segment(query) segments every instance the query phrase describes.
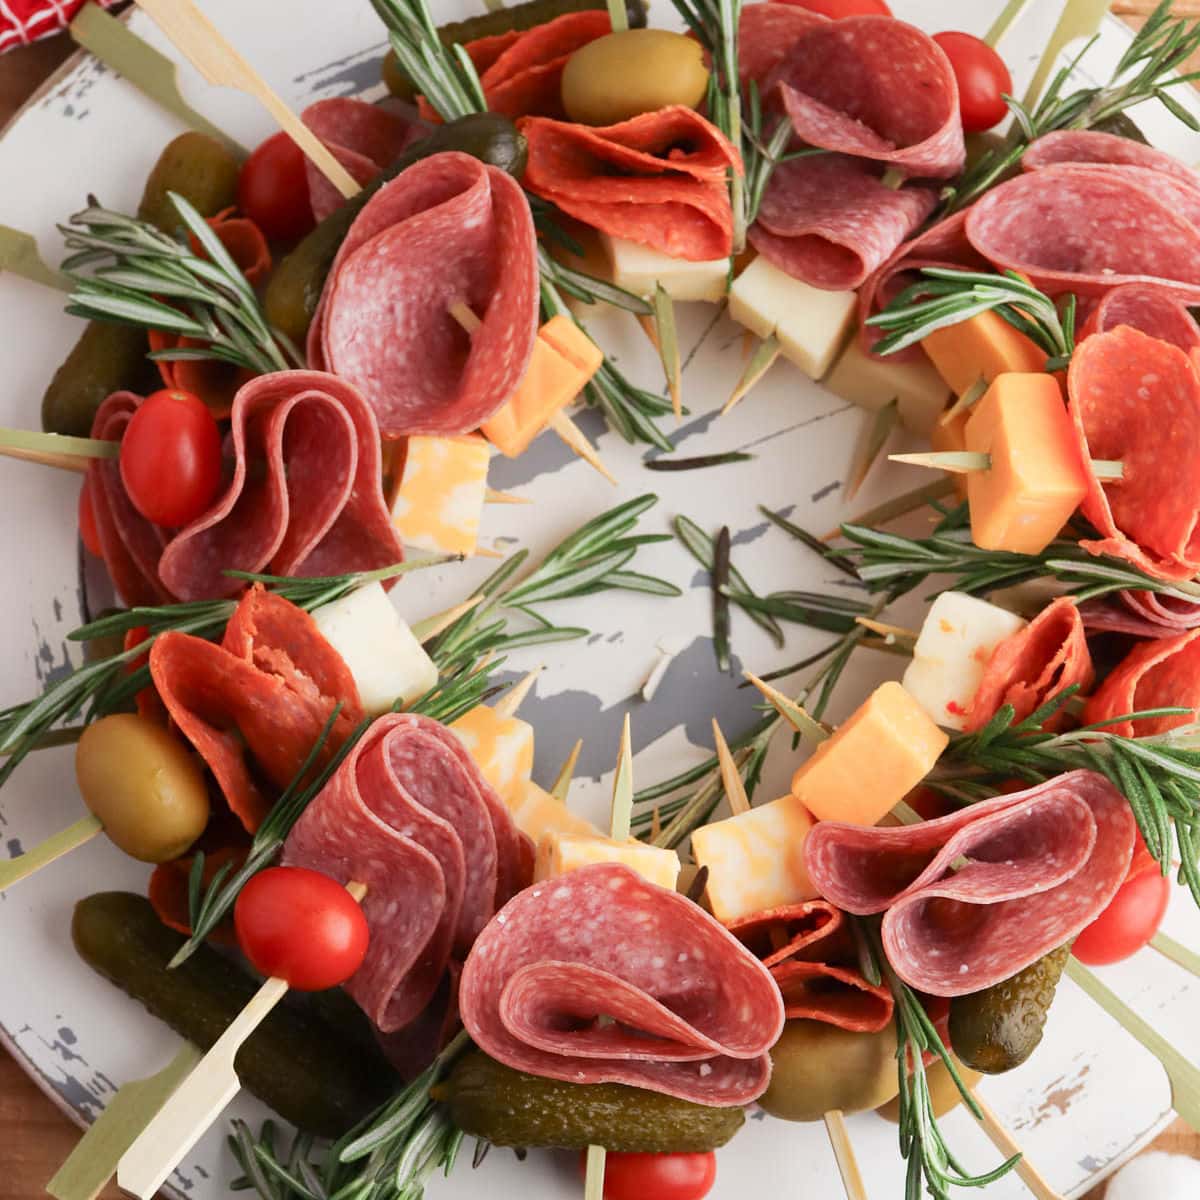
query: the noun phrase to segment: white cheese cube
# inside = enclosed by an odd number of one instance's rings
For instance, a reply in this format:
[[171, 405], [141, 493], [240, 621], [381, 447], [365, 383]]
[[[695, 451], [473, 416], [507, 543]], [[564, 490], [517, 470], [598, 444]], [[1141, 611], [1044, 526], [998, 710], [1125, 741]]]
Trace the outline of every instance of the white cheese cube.
[[312, 616], [321, 632], [347, 664], [354, 679], [366, 714], [375, 716], [391, 710], [397, 701], [408, 703], [422, 696], [438, 682], [437, 668], [391, 602], [381, 583], [371, 582], [340, 599], [313, 610]]
[[938, 596], [927, 615], [914, 648], [913, 659], [902, 680], [903, 686], [937, 724], [953, 730], [964, 730], [967, 715], [991, 655], [999, 644], [1025, 626], [1023, 619], [1003, 608], [963, 593], [948, 591]]
[[804, 852], [806, 839], [815, 821], [805, 807], [793, 794], [697, 829], [692, 836], [693, 855], [700, 866], [708, 866], [707, 894], [714, 916], [726, 923], [769, 909], [813, 899], [819, 894], [807, 875]]
[[601, 241], [610, 266], [610, 278], [614, 284], [641, 297], [652, 297], [659, 283], [673, 301], [700, 301], [718, 303], [725, 297], [730, 264], [728, 259], [690, 261], [673, 258], [639, 243], [602, 234]]
[[669, 890], [674, 890], [681, 866], [678, 854], [674, 851], [635, 841], [620, 842], [605, 837], [550, 831], [543, 836], [538, 846], [534, 877], [536, 882], [556, 877], [578, 868], [599, 863], [617, 862], [635, 871], [649, 882]]
[[762, 339], [774, 334], [779, 341], [783, 353], [813, 379], [822, 379], [846, 343], [853, 326], [857, 300], [855, 291], [836, 292], [814, 288], [786, 274], [760, 255], [735, 280], [729, 296], [729, 315]]
[[929, 361], [922, 359], [915, 362], [902, 362], [874, 359], [863, 351], [858, 338], [854, 336], [825, 381], [825, 386], [836, 395], [874, 413], [894, 399], [898, 401], [900, 421], [912, 432], [927, 437], [948, 404], [951, 390]]

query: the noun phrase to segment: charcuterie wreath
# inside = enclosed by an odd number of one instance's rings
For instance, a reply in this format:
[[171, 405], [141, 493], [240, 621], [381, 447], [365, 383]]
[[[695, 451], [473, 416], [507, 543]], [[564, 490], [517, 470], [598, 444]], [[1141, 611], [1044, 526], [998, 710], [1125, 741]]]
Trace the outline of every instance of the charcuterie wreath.
[[[1088, 968], [1160, 952], [1194, 973], [1197, 956], [1158, 931], [1173, 889], [1200, 890], [1200, 173], [1141, 135], [1137, 104], [1200, 130], [1179, 92], [1200, 28], [1159, 7], [1108, 76], [1079, 85], [1079, 4], [1068, 9], [1023, 100], [995, 48], [1027, 6], [1011, 2], [986, 38], [917, 29], [876, 0], [673, 0], [648, 17], [642, 0], [527, 0], [439, 29], [427, 0], [371, 0], [389, 42], [379, 102], [335, 96], [293, 114], [188, 0], [144, 0], [142, 7], [208, 80], [256, 95], [282, 128], [247, 155], [206, 120], [166, 145], [134, 213], [92, 197], [59, 225], [66, 257], [52, 269], [20, 231], [4, 228], [4, 265], [65, 294], [84, 331], [44, 393], [41, 430], [0, 430], [2, 453], [82, 477], [77, 520], [86, 559], [118, 600], [70, 635], [86, 653], [0, 717], [1, 784], [47, 747], [73, 746], [79, 821], [0, 865], [5, 890], [99, 834], [151, 869], [146, 895], [107, 891], [78, 900], [69, 931], [82, 960], [187, 1039], [169, 1068], [117, 1098], [49, 1186], [60, 1200], [91, 1198], [113, 1173], [126, 1192], [152, 1197], [242, 1086], [300, 1131], [294, 1144], [234, 1121], [235, 1187], [271, 1200], [416, 1200], [472, 1139], [480, 1189], [488, 1147], [576, 1151], [587, 1198], [701, 1200], [748, 1115], [826, 1123], [849, 1200], [867, 1195], [843, 1116], [876, 1108], [898, 1125], [904, 1196], [946, 1198], [1016, 1174], [1039, 1200], [1059, 1195], [982, 1100], [978, 1084], [1035, 1056], [1058, 987], [1080, 987], [1163, 1063], [1181, 1115], [1200, 1121], [1200, 1073]], [[418, 621], [423, 572], [484, 554], [488, 506], [526, 499], [488, 486], [489, 467], [555, 437], [607, 477], [594, 441], [599, 416], [655, 471], [692, 471], [713, 488], [748, 446], [685, 458], [674, 435], [690, 406], [677, 316], [701, 306], [737, 326], [738, 384], [716, 407], [753, 406], [765, 376], [806, 376], [871, 413], [845, 490], [856, 491], [901, 426], [930, 448], [896, 457], [939, 475], [831, 532], [803, 528], [803, 509], [763, 509], [770, 535], [822, 564], [829, 592], [756, 592], [731, 560], [732, 534], [676, 515], [671, 534], [647, 532], [653, 494], [619, 498], [540, 557], [511, 553], [449, 608]], [[636, 792], [627, 715], [607, 822], [571, 809], [573, 754], [549, 790], [532, 781], [534, 728], [517, 714], [535, 679], [502, 672], [509, 656], [588, 633], [553, 619], [556, 602], [631, 592], [663, 626], [679, 587], [644, 570], [643, 546], [674, 539], [700, 563], [718, 668], [731, 671], [734, 613], [782, 644], [789, 624], [826, 638], [807, 661], [748, 673], [742, 732], [697, 766]], [[75, 30], [137, 87], [157, 52], [92, 7]], [[635, 383], [591, 327], [607, 314], [653, 344], [665, 379]], [[848, 660], [883, 651], [892, 677], [824, 719]], [[938, 1121], [961, 1104], [998, 1147], [988, 1160], [958, 1151]], [[768, 755], [792, 775], [781, 798], [756, 796]], [[673, 667], [665, 647], [640, 710]]]

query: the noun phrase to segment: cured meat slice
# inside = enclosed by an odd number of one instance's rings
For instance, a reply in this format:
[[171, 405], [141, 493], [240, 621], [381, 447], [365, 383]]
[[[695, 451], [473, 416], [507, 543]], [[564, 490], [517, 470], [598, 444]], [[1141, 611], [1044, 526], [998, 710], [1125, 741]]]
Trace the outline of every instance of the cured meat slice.
[[363, 908], [373, 935], [364, 964], [346, 985], [348, 990], [385, 1035], [404, 1028], [426, 1012], [450, 969], [453, 955], [463, 954], [503, 900], [518, 868], [519, 837], [504, 807], [455, 736], [437, 722], [416, 715], [394, 714], [379, 718], [362, 737], [289, 833], [283, 862], [315, 868], [344, 882], [356, 879], [369, 885]]
[[948, 178], [960, 173], [966, 160], [956, 78], [948, 58], [934, 40], [913, 25], [885, 16], [856, 16], [817, 25], [795, 43], [766, 79], [767, 90], [776, 96], [799, 138], [806, 144], [886, 163], [915, 177]]
[[[1127, 801], [1102, 774], [1077, 770], [1023, 792], [997, 797], [940, 819], [906, 827], [866, 827], [819, 822], [809, 836], [805, 854], [811, 879], [829, 901], [858, 916], [883, 912], [882, 933], [884, 951], [897, 974], [915, 989], [937, 996], [965, 995], [1005, 980], [1076, 935], [1105, 908], [1127, 876], [1137, 827]], [[968, 864], [955, 873], [951, 865], [964, 856]]]
[[363, 715], [357, 690], [348, 668], [306, 612], [256, 585], [242, 598], [220, 645], [171, 630], [157, 637], [150, 651], [150, 676], [173, 722], [196, 749], [211, 770], [229, 806], [247, 830], [254, 833], [272, 804], [269, 784], [280, 791], [291, 782], [307, 758], [337, 703], [343, 706], [322, 750], [322, 761], [334, 754]]
[[795, 43], [811, 30], [829, 23], [829, 17], [786, 3], [749, 3], [743, 7], [739, 25], [739, 70], [743, 87], [752, 79], [762, 87], [768, 75], [787, 55]]
[[164, 586], [181, 601], [235, 594], [244, 585], [224, 573], [229, 569], [297, 576], [324, 576], [378, 568], [402, 561], [404, 552], [382, 496], [380, 442], [374, 414], [352, 383], [318, 371], [286, 371], [255, 378], [238, 392], [232, 411], [233, 469], [230, 485], [208, 511], [174, 537], [163, 552], [158, 567]]
[[528, 141], [528, 162], [523, 183], [533, 193], [552, 202], [569, 215], [605, 233], [644, 244], [674, 258], [702, 261], [726, 257], [732, 250], [732, 215], [726, 179], [728, 170], [743, 171], [740, 153], [716, 127], [690, 108], [671, 106], [615, 125], [596, 128], [539, 118], [526, 118], [517, 125]]
[[[201, 845], [181, 858], [157, 865], [152, 872], [147, 889], [147, 896], [159, 920], [169, 928], [186, 935], [191, 934], [189, 895], [189, 883], [195, 860], [195, 849], [203, 849], [202, 884], [207, 888], [217, 873], [227, 865], [234, 873], [244, 865], [249, 847], [246, 837], [233, 844], [219, 844], [206, 829]], [[234, 947], [238, 945], [231, 914], [209, 934], [208, 940], [216, 944]]]
[[1188, 310], [1186, 298], [1169, 288], [1158, 285], [1131, 284], [1113, 289], [1096, 303], [1082, 324], [1077, 335], [1077, 343], [1096, 333], [1106, 332], [1121, 325], [1126, 325], [1159, 340], [1168, 342], [1187, 352], [1200, 347], [1200, 328]]
[[1122, 461], [1125, 473], [1120, 481], [1104, 486], [1092, 475], [1081, 511], [1103, 536], [1081, 544], [1091, 552], [1122, 557], [1158, 578], [1181, 579], [1194, 575], [1200, 560], [1197, 520], [1200, 508], [1200, 376], [1191, 358], [1176, 347], [1124, 326], [1084, 340], [1072, 358], [1068, 379], [1071, 411], [1086, 457]]
[[[975, 732], [987, 724], [1003, 705], [1012, 705], [1016, 722], [1020, 722], [1068, 687], [1077, 686], [1086, 694], [1095, 676], [1080, 610], [1070, 597], [1062, 597], [1052, 602], [1030, 623], [998, 645], [989, 659], [968, 713], [965, 728], [966, 732]], [[1067, 715], [1061, 708], [1045, 727], [1052, 729], [1060, 727]]]
[[1112, 600], [1092, 601], [1080, 606], [1081, 616], [1088, 631], [1122, 633], [1146, 639], [1171, 637], [1183, 631], [1200, 627], [1200, 603], [1173, 596], [1144, 591], [1122, 591]]
[[727, 928], [769, 969], [784, 998], [787, 1019], [812, 1019], [853, 1031], [876, 1032], [886, 1027], [892, 1019], [894, 1002], [887, 986], [870, 984], [854, 966], [855, 950], [842, 912], [827, 901], [816, 900], [769, 910], [732, 922]]
[[[379, 189], [354, 220], [332, 266], [308, 336], [309, 363], [331, 371], [361, 390], [370, 402], [385, 438], [413, 435], [451, 436], [471, 432], [505, 403], [525, 373], [536, 338], [539, 301], [535, 239], [531, 211], [522, 189], [508, 174], [465, 154], [450, 151], [419, 161]], [[454, 303], [466, 303], [482, 323], [469, 335], [448, 312]]]
[[934, 210], [938, 197], [932, 189], [919, 187], [889, 188], [880, 179], [881, 170], [861, 160], [842, 155], [821, 155], [784, 163], [774, 171], [749, 236], [754, 247], [781, 270], [815, 287], [842, 291], [858, 288]]
[[779, 992], [768, 971], [725, 929], [685, 897], [650, 884], [621, 864], [596, 864], [528, 888], [507, 904], [481, 934], [465, 964], [458, 997], [463, 1023], [477, 1045], [494, 1058], [519, 1070], [570, 1082], [621, 1082], [715, 1107], [746, 1104], [765, 1091], [771, 1068], [766, 1052], [782, 1031], [784, 1014]]
[[1195, 710], [1200, 710], [1200, 629], [1194, 629], [1173, 637], [1164, 637], [1136, 646], [1105, 680], [1084, 709], [1084, 722], [1091, 723], [1110, 720], [1115, 717], [1164, 707], [1192, 708], [1192, 713], [1116, 723], [1108, 727], [1110, 732], [1129, 737], [1159, 734], [1195, 720]]
[[[421, 122], [404, 116], [385, 107], [349, 97], [334, 97], [317, 101], [304, 109], [300, 117], [360, 185], [367, 185], [410, 144], [422, 136], [428, 128]], [[310, 206], [316, 221], [321, 221], [345, 202], [341, 192], [325, 178], [322, 172], [306, 159], [305, 164]]]
[[1039, 170], [1049, 166], [1068, 164], [1104, 164], [1142, 167], [1172, 176], [1186, 184], [1200, 188], [1200, 174], [1169, 153], [1122, 136], [1091, 130], [1059, 130], [1044, 135], [1029, 146], [1021, 161], [1024, 170]]

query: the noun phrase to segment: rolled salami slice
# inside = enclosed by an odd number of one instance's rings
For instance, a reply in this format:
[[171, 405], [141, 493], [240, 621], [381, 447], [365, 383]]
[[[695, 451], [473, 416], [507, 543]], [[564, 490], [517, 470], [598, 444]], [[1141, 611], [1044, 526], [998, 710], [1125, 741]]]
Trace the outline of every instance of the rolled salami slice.
[[854, 16], [817, 25], [798, 40], [767, 77], [766, 86], [791, 121], [798, 138], [807, 144], [888, 164], [913, 176], [945, 179], [959, 174], [966, 160], [956, 78], [948, 58], [935, 41], [917, 27], [886, 16]]
[[1091, 723], [1110, 720], [1117, 716], [1164, 707], [1180, 707], [1191, 709], [1192, 713], [1116, 723], [1107, 727], [1108, 731], [1127, 737], [1153, 736], [1196, 720], [1196, 710], [1200, 709], [1200, 628], [1172, 637], [1164, 637], [1136, 646], [1108, 676], [1084, 709], [1084, 722]]
[[[1127, 801], [1102, 774], [1078, 770], [1022, 792], [979, 803], [946, 817], [909, 827], [860, 827], [819, 821], [810, 835], [805, 850], [810, 877], [826, 898], [848, 912], [864, 915], [883, 912], [882, 945], [896, 973], [915, 989], [934, 995], [951, 997], [977, 991], [1008, 978], [1074, 936], [1104, 909], [1125, 879], [1134, 847], [1135, 821]], [[952, 868], [961, 857], [968, 861], [960, 871]]]
[[1168, 342], [1187, 352], [1200, 347], [1200, 328], [1188, 309], [1186, 296], [1162, 285], [1129, 284], [1110, 291], [1092, 307], [1077, 334], [1077, 343], [1097, 333], [1106, 332], [1123, 324], [1159, 340]]
[[728, 929], [769, 969], [783, 996], [787, 1019], [812, 1019], [857, 1032], [876, 1032], [886, 1027], [893, 1017], [894, 1001], [888, 987], [870, 984], [854, 965], [855, 949], [842, 912], [827, 901], [816, 900], [765, 911], [729, 924]]
[[372, 410], [352, 383], [319, 371], [285, 371], [255, 378], [239, 391], [232, 409], [233, 478], [224, 493], [207, 512], [176, 535], [162, 553], [158, 568], [164, 585], [181, 601], [235, 594], [244, 584], [224, 573], [229, 569], [297, 576], [325, 576], [374, 569], [403, 561], [403, 545], [389, 517], [382, 493], [380, 437]]
[[1124, 326], [1084, 340], [1072, 358], [1068, 379], [1071, 411], [1086, 457], [1121, 460], [1125, 469], [1120, 483], [1104, 485], [1093, 477], [1081, 510], [1103, 537], [1081, 543], [1088, 551], [1124, 558], [1159, 579], [1182, 579], [1192, 576], [1200, 565], [1200, 538], [1196, 531], [1200, 510], [1200, 376], [1191, 358], [1177, 347]]
[[[470, 432], [502, 406], [525, 374], [537, 334], [538, 292], [535, 236], [530, 208], [522, 189], [508, 174], [465, 154], [450, 151], [419, 161], [379, 189], [356, 217], [334, 260], [308, 336], [309, 363], [332, 372], [362, 391], [374, 410], [384, 438], [412, 435], [450, 436]], [[455, 303], [465, 303], [482, 323], [469, 335], [449, 313]]]
[[690, 108], [671, 106], [615, 125], [596, 128], [539, 118], [526, 118], [517, 125], [528, 141], [528, 163], [523, 182], [529, 191], [548, 200], [573, 217], [605, 233], [644, 244], [674, 258], [701, 261], [726, 257], [732, 249], [732, 215], [726, 178], [729, 169], [742, 170], [741, 154], [716, 127]]
[[822, 155], [783, 163], [772, 175], [749, 239], [756, 249], [780, 269], [814, 287], [840, 291], [856, 289], [893, 254], [934, 209], [938, 196], [932, 189], [919, 187], [889, 188], [880, 180], [881, 170], [864, 161], [841, 155]]
[[488, 1054], [515, 1069], [570, 1082], [619, 1082], [717, 1107], [747, 1104], [765, 1090], [771, 1070], [767, 1051], [782, 1031], [784, 1016], [780, 994], [768, 971], [724, 928], [685, 897], [649, 884], [621, 864], [596, 864], [528, 888], [507, 904], [482, 933], [466, 962], [458, 995], [463, 1022], [472, 1039]]
[[[1050, 604], [1030, 623], [1000, 643], [992, 653], [968, 712], [965, 730], [972, 733], [984, 727], [1004, 704], [1013, 706], [1016, 722], [1020, 722], [1068, 687], [1077, 685], [1084, 694], [1090, 689], [1095, 675], [1079, 608], [1070, 597], [1061, 597]], [[1068, 715], [1061, 707], [1044, 728], [1059, 729]]]
[[1145, 639], [1172, 637], [1184, 631], [1200, 627], [1200, 604], [1177, 597], [1145, 591], [1121, 591], [1113, 598], [1097, 601], [1090, 601], [1080, 606], [1081, 616], [1088, 631], [1121, 633]]
[[749, 3], [743, 7], [739, 24], [739, 70], [743, 87], [753, 80], [762, 88], [768, 75], [785, 58], [797, 41], [813, 29], [828, 24], [829, 17], [786, 3]]

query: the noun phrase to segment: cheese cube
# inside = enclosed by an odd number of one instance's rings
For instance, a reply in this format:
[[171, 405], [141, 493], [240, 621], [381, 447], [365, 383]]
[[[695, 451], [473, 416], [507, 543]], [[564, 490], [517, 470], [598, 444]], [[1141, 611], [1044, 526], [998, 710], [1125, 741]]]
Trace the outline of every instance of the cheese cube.
[[640, 297], [649, 298], [655, 293], [656, 285], [661, 285], [672, 301], [702, 301], [719, 304], [726, 296], [730, 266], [730, 259], [691, 261], [672, 258], [647, 246], [625, 239], [601, 234], [601, 241], [608, 258], [610, 278], [614, 284]]
[[912, 661], [903, 678], [903, 687], [938, 725], [960, 731], [965, 728], [967, 714], [981, 682], [986, 666], [997, 646], [1026, 625], [1023, 619], [1003, 608], [963, 593], [948, 590], [935, 599], [925, 620], [914, 648]]
[[465, 713], [449, 726], [465, 745], [486, 779], [510, 808], [519, 803], [530, 780], [534, 753], [534, 734], [531, 726], [515, 717], [501, 717], [489, 706], [479, 705]]
[[538, 846], [534, 877], [536, 882], [560, 876], [574, 869], [599, 863], [617, 862], [635, 871], [649, 882], [669, 890], [674, 890], [680, 869], [679, 855], [674, 851], [635, 841], [621, 842], [605, 837], [551, 831], [543, 836]]
[[1058, 534], [1087, 494], [1087, 470], [1075, 430], [1054, 376], [1043, 374], [1006, 374], [998, 376], [971, 413], [965, 428], [965, 449], [990, 455], [991, 469], [969, 472], [967, 482], [973, 540], [980, 548], [1038, 555]]
[[570, 404], [600, 368], [604, 358], [603, 351], [567, 316], [556, 315], [539, 330], [528, 369], [516, 391], [497, 412], [480, 426], [481, 432], [506, 456], [515, 457], [523, 453], [558, 411]]
[[873, 358], [864, 351], [857, 337], [853, 337], [826, 380], [824, 385], [836, 395], [875, 413], [895, 398], [898, 402], [899, 417], [907, 429], [927, 437], [948, 404], [950, 391], [944, 380], [927, 360], [907, 362]]
[[551, 832], [568, 833], [594, 837], [601, 837], [600, 831], [588, 821], [571, 811], [564, 802], [530, 781], [509, 805], [510, 812], [516, 825], [538, 845], [544, 835]]
[[437, 668], [393, 605], [379, 582], [371, 582], [337, 600], [317, 608], [311, 614], [321, 633], [345, 661], [355, 681], [366, 715], [376, 716], [392, 709], [397, 702], [410, 703], [434, 687], [438, 678]]
[[709, 869], [707, 891], [713, 915], [725, 923], [762, 911], [815, 898], [819, 893], [809, 879], [805, 864], [804, 845], [814, 820], [802, 803], [792, 794], [731, 817], [699, 828], [692, 835], [692, 853], [698, 864]]
[[932, 722], [918, 703], [896, 682], [883, 683], [863, 705], [793, 774], [792, 792], [818, 820], [833, 820], [861, 826], [873, 826], [925, 777], [949, 742], [948, 736]]
[[406, 545], [439, 553], [469, 555], [475, 552], [482, 510], [486, 499], [487, 477], [491, 451], [487, 442], [476, 434], [463, 437], [410, 437], [407, 442], [402, 475], [391, 509], [393, 521]]
[[857, 300], [857, 293], [828, 291], [814, 288], [786, 274], [760, 255], [736, 279], [729, 294], [729, 312], [731, 317], [763, 339], [775, 334], [783, 353], [813, 379], [820, 379], [826, 374], [851, 334]]
[[962, 395], [981, 378], [990, 383], [1000, 374], [1014, 372], [1042, 373], [1048, 356], [1031, 340], [993, 311], [986, 311], [962, 322], [936, 331], [923, 339], [921, 345], [936, 368], [956, 395]]

